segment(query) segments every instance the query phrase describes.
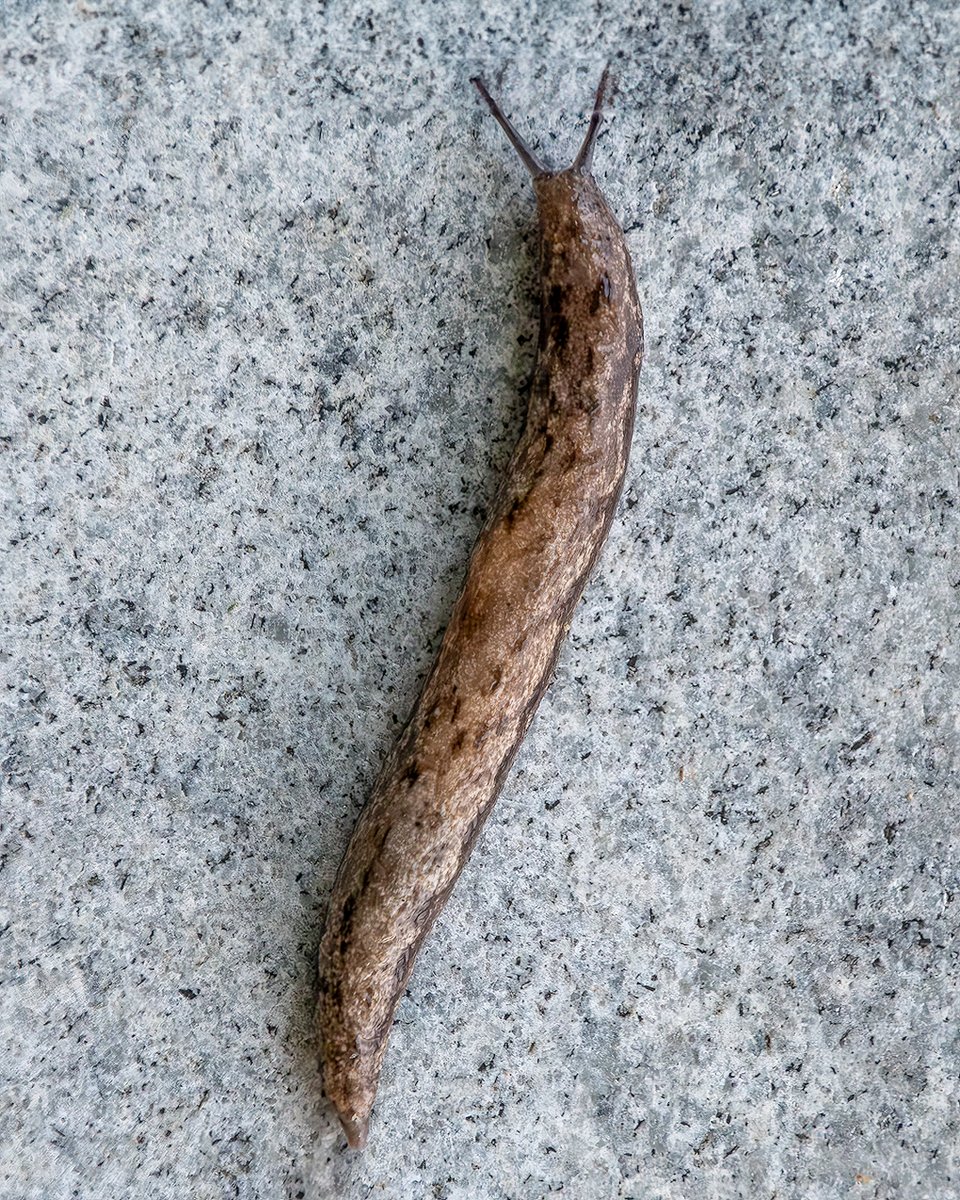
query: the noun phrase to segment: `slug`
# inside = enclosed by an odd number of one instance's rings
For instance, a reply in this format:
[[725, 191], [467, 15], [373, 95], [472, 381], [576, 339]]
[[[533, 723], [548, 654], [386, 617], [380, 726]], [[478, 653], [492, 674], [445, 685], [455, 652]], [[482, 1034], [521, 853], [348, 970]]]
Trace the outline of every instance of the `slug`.
[[529, 149], [479, 78], [472, 80], [532, 176], [539, 217], [541, 298], [539, 343], [524, 429], [472, 553], [436, 662], [359, 818], [333, 887], [319, 958], [318, 1025], [323, 1044], [321, 1064], [325, 1089], [337, 1112], [351, 1148], [363, 1148], [394, 1013], [422, 944], [461, 873], [553, 673], [569, 622], [610, 527], [621, 493], [632, 435], [643, 344], [642, 316], [625, 236], [590, 172], [608, 76], [603, 72], [585, 139], [571, 167], [550, 170]]

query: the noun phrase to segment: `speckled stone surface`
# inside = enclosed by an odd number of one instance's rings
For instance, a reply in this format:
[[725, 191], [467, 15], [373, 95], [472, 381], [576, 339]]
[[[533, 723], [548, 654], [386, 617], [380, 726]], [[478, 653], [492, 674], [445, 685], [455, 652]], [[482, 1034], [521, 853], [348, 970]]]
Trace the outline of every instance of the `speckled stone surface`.
[[[0, 431], [2, 450], [0, 1194], [4, 1200], [153, 1197], [659, 1200], [960, 1197], [958, 1086], [960, 463], [957, 314], [960, 307], [960, 15], [941, 3], [655, 5], [476, 3], [13, 3], [0, 32]], [[621, 510], [550, 690], [492, 820], [421, 959], [397, 1018], [368, 1151], [350, 1155], [318, 1087], [311, 1027], [315, 956], [327, 893], [358, 809], [434, 653], [485, 505], [518, 431], [537, 327], [532, 193], [527, 177], [467, 81], [479, 69], [549, 159], [571, 155], [603, 60], [611, 56], [619, 86], [595, 165], [633, 250], [649, 334], [634, 455]]]

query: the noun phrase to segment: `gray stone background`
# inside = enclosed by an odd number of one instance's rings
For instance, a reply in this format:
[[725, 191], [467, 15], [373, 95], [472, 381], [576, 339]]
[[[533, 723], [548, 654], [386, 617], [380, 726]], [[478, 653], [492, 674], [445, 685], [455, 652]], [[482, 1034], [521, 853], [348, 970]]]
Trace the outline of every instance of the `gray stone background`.
[[[30, 3], [6, 0], [0, 40], [3, 523], [0, 1196], [5, 1200], [126, 1197], [753, 1198], [960, 1197], [957, 1107], [958, 731], [960, 15], [955, 4], [563, 3]], [[595, 170], [629, 236], [649, 333], [634, 454], [620, 513], [547, 697], [491, 821], [400, 1005], [367, 1152], [349, 1154], [318, 1086], [311, 1023], [317, 942], [331, 880], [365, 794], [432, 658], [485, 506], [519, 428], [537, 325], [534, 209], [529, 179], [467, 81], [479, 70], [548, 159], [571, 156], [605, 58], [618, 79]]]

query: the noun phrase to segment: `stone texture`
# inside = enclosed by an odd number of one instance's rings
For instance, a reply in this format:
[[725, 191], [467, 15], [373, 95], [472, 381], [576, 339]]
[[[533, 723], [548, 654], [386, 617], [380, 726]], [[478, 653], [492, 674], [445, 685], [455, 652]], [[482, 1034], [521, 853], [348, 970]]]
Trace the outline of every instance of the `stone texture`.
[[[0, 40], [0, 423], [3, 502], [0, 1195], [9, 1200], [120, 1196], [638, 1199], [960, 1197], [958, 1104], [958, 479], [960, 16], [938, 3], [660, 5], [440, 3], [54, 5], [8, 2]], [[571, 155], [603, 60], [610, 56], [619, 87], [595, 165], [634, 251], [649, 337], [633, 463], [612, 539], [580, 609], [556, 678], [496, 812], [418, 967], [394, 1032], [368, 1152], [350, 1156], [318, 1088], [309, 1022], [324, 900], [357, 811], [431, 660], [484, 507], [518, 430], [536, 333], [533, 205], [529, 180], [467, 81], [479, 69], [549, 159]]]

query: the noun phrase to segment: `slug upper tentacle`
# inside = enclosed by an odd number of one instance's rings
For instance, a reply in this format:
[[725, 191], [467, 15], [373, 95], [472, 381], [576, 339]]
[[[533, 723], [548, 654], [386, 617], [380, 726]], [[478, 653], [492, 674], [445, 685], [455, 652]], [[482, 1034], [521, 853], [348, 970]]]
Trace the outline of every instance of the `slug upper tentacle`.
[[393, 1015], [422, 944], [468, 858], [553, 673], [569, 621], [612, 522], [627, 467], [643, 343], [642, 319], [629, 252], [619, 226], [590, 172], [608, 75], [604, 70], [586, 137], [570, 168], [550, 171], [531, 151], [479, 79], [474, 82], [533, 177], [539, 216], [541, 260], [541, 329], [526, 424], [468, 564], [465, 581], [425, 687], [362, 812], [334, 884], [320, 954], [318, 1011], [324, 1083], [352, 1147], [364, 1146]]

